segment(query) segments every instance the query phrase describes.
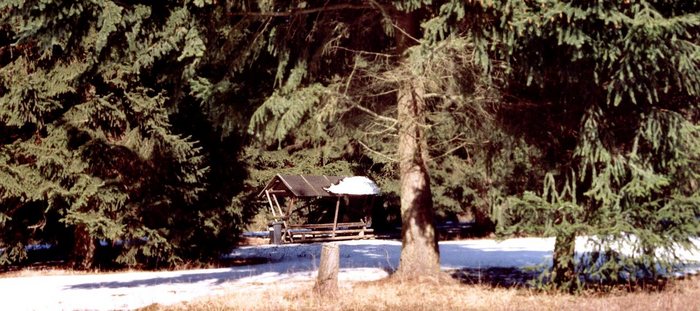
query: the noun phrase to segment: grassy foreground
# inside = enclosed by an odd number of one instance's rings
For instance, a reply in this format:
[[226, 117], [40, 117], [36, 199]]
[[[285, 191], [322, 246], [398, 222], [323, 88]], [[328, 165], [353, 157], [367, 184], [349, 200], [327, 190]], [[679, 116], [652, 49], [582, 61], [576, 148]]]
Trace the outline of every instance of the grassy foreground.
[[334, 299], [320, 299], [312, 293], [313, 282], [299, 282], [277, 285], [253, 285], [232, 289], [225, 293], [173, 306], [152, 305], [143, 310], [313, 310], [508, 310], [661, 310], [700, 310], [700, 278], [695, 277], [690, 279], [675, 281], [662, 291], [619, 292], [607, 294], [586, 294], [579, 296], [541, 293], [526, 289], [504, 288], [495, 288], [483, 285], [465, 285], [457, 282], [429, 283], [416, 284], [388, 282], [354, 283], [341, 283], [340, 296]]

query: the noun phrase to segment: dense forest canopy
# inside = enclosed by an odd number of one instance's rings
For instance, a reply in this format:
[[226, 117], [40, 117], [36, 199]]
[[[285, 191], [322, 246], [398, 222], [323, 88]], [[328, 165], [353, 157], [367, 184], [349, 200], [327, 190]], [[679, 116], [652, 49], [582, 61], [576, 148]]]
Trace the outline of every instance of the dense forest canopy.
[[[696, 1], [526, 1], [504, 0], [464, 1], [397, 0], [329, 1], [86, 1], [0, 1], [0, 244], [2, 266], [26, 262], [28, 244], [50, 243], [77, 268], [97, 266], [171, 266], [190, 261], [209, 261], [235, 245], [236, 238], [257, 212], [254, 193], [276, 173], [369, 175], [385, 190], [384, 216], [402, 221], [403, 252], [398, 275], [409, 277], [440, 272], [435, 221], [466, 215], [477, 224], [481, 234], [541, 234], [557, 236], [554, 265], [548, 279], [568, 291], [581, 287], [580, 274], [611, 282], [625, 273], [642, 277], [670, 267], [675, 245], [690, 247], [689, 238], [698, 234], [700, 157], [699, 99], [700, 85], [700, 4]], [[575, 236], [594, 236], [599, 253], [576, 262], [572, 249]], [[634, 242], [638, 255], [622, 258], [611, 250], [620, 241]], [[663, 248], [670, 257], [657, 256]]]

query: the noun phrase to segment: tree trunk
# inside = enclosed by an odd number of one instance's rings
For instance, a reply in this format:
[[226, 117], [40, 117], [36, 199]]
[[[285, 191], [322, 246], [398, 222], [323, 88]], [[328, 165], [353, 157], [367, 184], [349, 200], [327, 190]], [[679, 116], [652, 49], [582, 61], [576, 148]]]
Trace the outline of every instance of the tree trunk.
[[552, 274], [552, 284], [562, 291], [572, 292], [576, 290], [578, 286], [577, 277], [575, 270], [575, 245], [576, 237], [575, 233], [566, 233], [557, 235], [554, 248]]
[[72, 253], [70, 261], [71, 265], [76, 269], [85, 270], [92, 268], [93, 264], [94, 254], [96, 249], [95, 244], [85, 224], [77, 224], [74, 228], [74, 241]]
[[[399, 87], [397, 98], [399, 130], [398, 147], [400, 174], [402, 233], [402, 249], [399, 267], [395, 276], [402, 279], [430, 278], [438, 276], [440, 271], [439, 252], [429, 175], [426, 162], [428, 157], [427, 138], [424, 131], [425, 121], [425, 103], [424, 96], [425, 90], [421, 80], [408, 75], [403, 81]], [[403, 53], [410, 46], [416, 44], [415, 39], [420, 37], [418, 24], [415, 13], [395, 12], [396, 25], [401, 29], [396, 31], [396, 44], [398, 51]]]
[[319, 295], [325, 297], [335, 297], [338, 293], [338, 283], [339, 261], [339, 247], [337, 244], [329, 243], [322, 246], [320, 262], [317, 279], [314, 288], [314, 292]]
[[398, 100], [398, 120], [401, 125], [399, 131], [399, 144], [398, 148], [400, 172], [401, 197], [402, 235], [402, 250], [399, 267], [397, 274], [403, 278], [431, 277], [436, 275], [440, 272], [439, 255], [429, 174], [426, 166], [427, 150], [427, 142], [423, 127], [425, 103], [422, 96], [424, 91], [422, 85], [411, 81], [402, 86], [399, 91]]

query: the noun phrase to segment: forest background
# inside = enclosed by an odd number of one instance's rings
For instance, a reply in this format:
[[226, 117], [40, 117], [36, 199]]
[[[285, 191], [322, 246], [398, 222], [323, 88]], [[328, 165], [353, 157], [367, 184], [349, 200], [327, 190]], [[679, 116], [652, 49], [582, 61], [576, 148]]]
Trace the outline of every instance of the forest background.
[[[161, 268], [192, 262], [211, 262], [236, 244], [238, 236], [261, 210], [255, 195], [274, 174], [366, 175], [383, 187], [383, 201], [374, 208], [374, 224], [381, 228], [401, 225], [404, 250], [399, 275], [411, 270], [426, 274], [439, 270], [435, 221], [472, 220], [481, 234], [529, 234], [557, 236], [551, 280], [568, 289], [579, 287], [581, 273], [614, 280], [625, 272], [656, 274], [658, 265], [670, 268], [676, 246], [691, 247], [689, 238], [699, 234], [700, 103], [700, 3], [696, 1], [436, 1], [428, 0], [298, 1], [219, 1], [215, 0], [145, 1], [25, 1], [1, 0], [0, 5], [0, 137], [0, 264], [4, 266], [28, 263], [28, 246], [49, 243], [76, 268], [115, 267]], [[575, 263], [572, 246], [575, 236], [584, 234], [599, 236], [597, 256]], [[610, 248], [621, 241], [634, 241], [637, 256], [622, 258]]]

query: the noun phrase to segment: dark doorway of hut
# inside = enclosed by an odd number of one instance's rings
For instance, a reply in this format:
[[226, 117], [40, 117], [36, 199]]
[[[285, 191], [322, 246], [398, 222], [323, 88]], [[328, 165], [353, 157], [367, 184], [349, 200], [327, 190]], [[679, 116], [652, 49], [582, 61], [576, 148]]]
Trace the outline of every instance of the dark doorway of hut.
[[[375, 237], [367, 207], [372, 205], [376, 196], [380, 193], [379, 187], [370, 179], [362, 176], [350, 176], [282, 175], [278, 174], [268, 182], [258, 196], [267, 203], [271, 215], [270, 232], [270, 239], [272, 243], [296, 243], [359, 239], [371, 239]], [[295, 211], [306, 210], [305, 217], [295, 217]], [[322, 210], [308, 210], [311, 208]]]

